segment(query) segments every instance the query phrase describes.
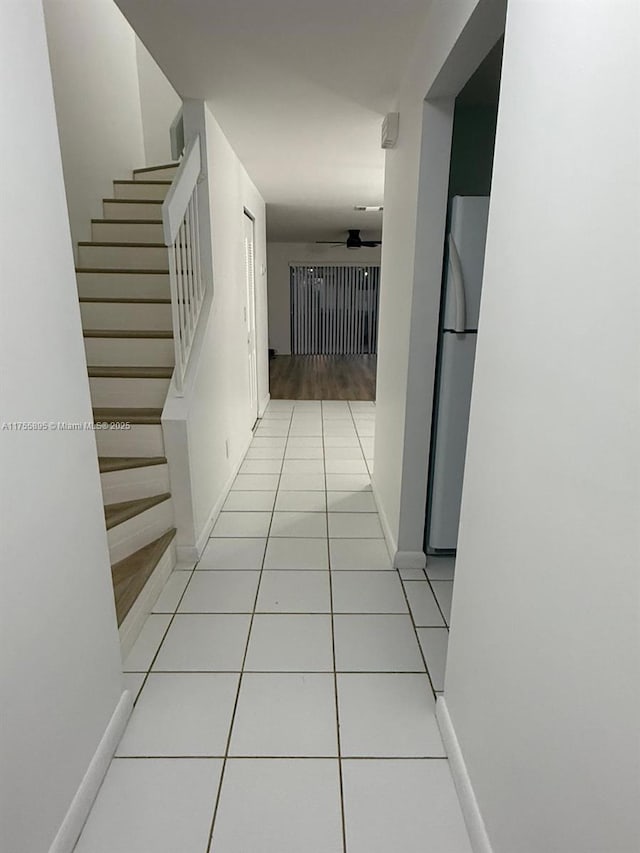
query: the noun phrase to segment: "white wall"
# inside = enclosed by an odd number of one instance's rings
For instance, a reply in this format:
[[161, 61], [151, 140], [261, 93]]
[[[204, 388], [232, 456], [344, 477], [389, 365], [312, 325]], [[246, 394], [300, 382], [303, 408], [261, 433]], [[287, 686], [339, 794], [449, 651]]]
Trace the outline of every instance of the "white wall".
[[630, 853], [640, 848], [640, 749], [637, 730], [640, 717], [640, 443], [640, 301], [638, 289], [640, 214], [639, 119], [638, 92], [640, 12], [636, 0], [608, 3], [586, 0], [578, 4], [509, 0], [488, 238], [445, 691], [446, 700], [494, 852]]
[[325, 246], [312, 243], [294, 243], [268, 242], [267, 247], [268, 273], [269, 285], [268, 289], [269, 321], [269, 346], [276, 349], [279, 354], [289, 354], [291, 350], [290, 317], [290, 283], [289, 268], [290, 264], [326, 264], [337, 263], [348, 264], [359, 263], [376, 265], [380, 263], [380, 248], [366, 248], [355, 251], [342, 247]]
[[[255, 218], [256, 328], [258, 359], [258, 392], [260, 412], [266, 405], [268, 398], [267, 313], [266, 262], [265, 203], [229, 144], [209, 108], [197, 102], [185, 101], [185, 126], [188, 137], [193, 129], [205, 129], [207, 141], [208, 188], [211, 200], [211, 232], [214, 279], [213, 302], [200, 351], [195, 356], [197, 366], [182, 399], [169, 396], [163, 415], [169, 460], [178, 524], [178, 548], [194, 548], [208, 533], [210, 522], [248, 445], [255, 416], [250, 409], [249, 368], [245, 311], [247, 297], [244, 248], [244, 209]], [[225, 442], [230, 450], [227, 458]]]
[[[422, 553], [428, 458], [441, 281], [441, 269], [454, 97], [502, 33], [505, 3], [488, 0], [458, 0], [454, 3], [437, 0], [430, 7], [423, 31], [418, 37], [395, 108], [400, 112], [399, 140], [395, 148], [386, 152], [380, 319], [378, 358], [374, 489], [390, 547], [396, 554], [396, 565], [406, 559], [409, 566], [424, 559]], [[438, 164], [433, 168], [420, 168], [427, 160]], [[436, 99], [425, 105], [427, 92]], [[431, 131], [423, 136], [425, 126]]]
[[[121, 666], [94, 434], [90, 431], [10, 431], [0, 427], [2, 578], [0, 626], [1, 694], [0, 849], [16, 853], [48, 851], [121, 695]], [[0, 199], [3, 274], [0, 278], [0, 343], [2, 365], [2, 422], [91, 422], [92, 417], [66, 207], [42, 8], [39, 0], [0, 4], [0, 124], [17, 132], [0, 136], [5, 171]]]
[[169, 129], [182, 103], [180, 98], [140, 39], [136, 37], [136, 52], [140, 97], [145, 159], [146, 165], [151, 166], [172, 162], [169, 135]]
[[71, 230], [74, 241], [90, 239], [90, 219], [102, 217], [102, 198], [112, 196], [112, 179], [130, 179], [132, 169], [143, 166], [145, 161], [135, 34], [113, 0], [44, 0], [47, 34], [54, 87], [56, 110]]

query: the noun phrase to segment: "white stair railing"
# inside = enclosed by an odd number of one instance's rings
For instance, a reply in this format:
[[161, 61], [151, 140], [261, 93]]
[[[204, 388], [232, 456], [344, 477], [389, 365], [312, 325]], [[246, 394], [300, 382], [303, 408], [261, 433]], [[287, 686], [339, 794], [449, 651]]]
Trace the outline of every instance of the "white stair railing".
[[184, 381], [195, 336], [206, 295], [208, 276], [204, 275], [201, 253], [198, 204], [198, 183], [202, 174], [201, 163], [200, 137], [196, 136], [188, 146], [162, 207], [164, 241], [168, 249], [175, 357], [174, 383], [177, 395], [182, 396]]

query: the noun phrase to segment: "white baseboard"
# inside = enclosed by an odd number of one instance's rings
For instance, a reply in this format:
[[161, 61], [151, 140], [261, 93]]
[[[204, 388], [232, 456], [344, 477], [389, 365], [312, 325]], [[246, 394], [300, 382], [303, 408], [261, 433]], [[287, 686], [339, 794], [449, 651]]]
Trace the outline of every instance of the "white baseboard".
[[436, 709], [436, 716], [447, 755], [454, 783], [460, 803], [471, 844], [474, 853], [494, 853], [492, 848], [476, 798], [463, 756], [447, 706], [445, 696], [441, 695], [437, 698]]
[[258, 418], [262, 418], [267, 407], [270, 401], [270, 393], [267, 393], [264, 399], [259, 403], [258, 410]]
[[197, 546], [177, 546], [177, 559], [178, 563], [194, 563], [199, 559], [200, 553], [198, 550]]
[[393, 560], [397, 551], [397, 543], [393, 535], [384, 509], [380, 500], [374, 476], [371, 480], [373, 495], [381, 524], [388, 551]]
[[401, 569], [424, 569], [426, 566], [426, 557], [423, 551], [396, 551], [393, 563], [394, 568]]
[[196, 562], [200, 557], [206, 545], [213, 527], [224, 504], [253, 438], [253, 433], [250, 432], [239, 455], [238, 460], [233, 469], [210, 513], [197, 538], [195, 545], [191, 546], [177, 546], [177, 556], [179, 562]]
[[133, 697], [131, 691], [125, 690], [122, 694], [84, 776], [52, 844], [49, 849], [49, 853], [72, 853], [82, 830], [128, 721], [133, 705]]
[[119, 628], [119, 633], [122, 659], [124, 660], [133, 646], [148, 616], [151, 612], [164, 586], [176, 564], [176, 547], [174, 538], [156, 566]]
[[387, 546], [392, 559], [392, 564], [394, 568], [403, 569], [423, 569], [426, 565], [426, 558], [424, 553], [420, 551], [399, 551], [396, 540], [393, 534], [378, 492], [375, 480], [372, 476], [372, 489], [374, 498]]

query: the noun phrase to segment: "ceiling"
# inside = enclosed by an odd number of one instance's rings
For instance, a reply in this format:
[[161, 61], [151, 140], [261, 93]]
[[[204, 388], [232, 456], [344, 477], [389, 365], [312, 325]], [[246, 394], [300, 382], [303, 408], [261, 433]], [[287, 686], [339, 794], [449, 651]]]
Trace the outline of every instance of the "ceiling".
[[286, 241], [345, 239], [348, 228], [361, 228], [363, 239], [379, 239], [383, 214], [354, 212], [353, 206], [383, 204], [384, 154], [379, 145], [382, 116], [390, 110], [417, 32], [426, 15], [431, 0], [243, 0], [115, 0], [181, 97], [206, 99], [229, 140], [267, 202], [268, 239]]

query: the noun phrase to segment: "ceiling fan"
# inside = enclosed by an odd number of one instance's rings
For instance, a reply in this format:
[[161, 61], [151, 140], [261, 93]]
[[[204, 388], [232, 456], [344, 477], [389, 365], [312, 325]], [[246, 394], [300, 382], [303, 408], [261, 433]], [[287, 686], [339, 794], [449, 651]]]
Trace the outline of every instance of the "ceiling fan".
[[314, 241], [318, 244], [326, 244], [334, 246], [339, 246], [346, 245], [347, 249], [359, 249], [363, 247], [375, 247], [380, 246], [382, 241], [378, 240], [362, 240], [360, 236], [360, 229], [349, 229], [346, 241]]

